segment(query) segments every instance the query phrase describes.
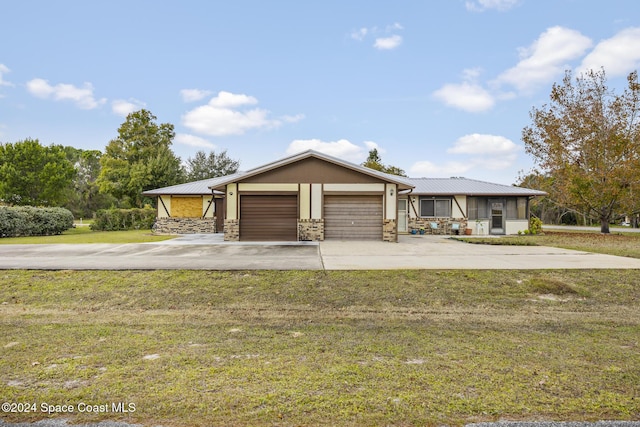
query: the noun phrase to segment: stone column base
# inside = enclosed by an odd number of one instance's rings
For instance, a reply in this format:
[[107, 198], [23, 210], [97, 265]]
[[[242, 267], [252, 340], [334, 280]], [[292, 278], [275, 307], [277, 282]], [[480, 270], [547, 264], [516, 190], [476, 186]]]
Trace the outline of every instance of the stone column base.
[[225, 219], [224, 224], [224, 241], [239, 241], [239, 219]]
[[298, 219], [298, 241], [324, 241], [324, 219]]
[[170, 217], [168, 218], [157, 218], [156, 220], [154, 232], [158, 234], [204, 234], [215, 233], [216, 227], [216, 218], [180, 218]]
[[390, 219], [385, 219], [383, 223], [383, 241], [390, 242], [397, 242], [397, 231], [396, 220]]

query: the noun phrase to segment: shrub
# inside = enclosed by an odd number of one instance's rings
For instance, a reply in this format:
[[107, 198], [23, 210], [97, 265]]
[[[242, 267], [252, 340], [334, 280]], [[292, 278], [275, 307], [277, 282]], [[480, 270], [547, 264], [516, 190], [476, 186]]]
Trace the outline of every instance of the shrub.
[[540, 218], [535, 217], [531, 216], [529, 223], [529, 228], [528, 230], [530, 234], [536, 235], [542, 233], [542, 222]]
[[156, 215], [156, 210], [149, 207], [144, 208], [124, 209], [114, 209], [116, 208], [101, 210], [97, 211], [95, 220], [90, 226], [92, 230], [103, 231], [112, 231], [138, 229], [151, 229], [155, 221]]
[[21, 206], [17, 207], [0, 207], [0, 237], [36, 236], [43, 235], [57, 235], [73, 227], [73, 215], [69, 210], [62, 208], [40, 208], [28, 206]]

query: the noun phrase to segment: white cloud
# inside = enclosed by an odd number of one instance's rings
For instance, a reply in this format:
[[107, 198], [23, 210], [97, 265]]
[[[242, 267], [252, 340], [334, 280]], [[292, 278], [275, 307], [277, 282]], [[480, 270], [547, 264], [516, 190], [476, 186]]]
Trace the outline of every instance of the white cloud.
[[474, 165], [468, 162], [450, 161], [436, 164], [436, 163], [429, 161], [418, 161], [411, 166], [409, 170], [409, 175], [415, 177], [444, 177], [461, 176], [473, 168]]
[[403, 40], [402, 36], [398, 35], [397, 32], [403, 30], [404, 28], [400, 23], [396, 22], [395, 23], [388, 25], [383, 29], [376, 27], [371, 27], [369, 28], [365, 27], [355, 30], [350, 33], [351, 38], [358, 41], [363, 41], [369, 36], [376, 37], [372, 47], [381, 50], [392, 50], [397, 48], [402, 44]]
[[145, 107], [147, 105], [143, 102], [132, 98], [128, 100], [114, 100], [111, 104], [113, 113], [125, 117], [131, 113], [139, 110]]
[[591, 39], [574, 30], [558, 26], [547, 29], [530, 47], [520, 49], [521, 60], [518, 64], [502, 73], [497, 79], [497, 83], [505, 83], [513, 86], [523, 92], [528, 92], [542, 85], [547, 84], [552, 81], [568, 67], [568, 62], [582, 56], [592, 45]]
[[486, 134], [478, 134], [476, 133], [463, 136], [456, 140], [451, 148], [447, 150], [448, 153], [457, 154], [469, 154], [473, 155], [477, 154], [490, 155], [508, 155], [518, 151], [520, 147], [507, 138], [501, 136]]
[[286, 151], [287, 155], [291, 155], [311, 149], [348, 161], [355, 163], [360, 163], [365, 160], [370, 147], [379, 147], [375, 143], [368, 141], [364, 143], [364, 147], [352, 143], [344, 138], [337, 141], [326, 142], [318, 139], [311, 139], [307, 140], [295, 140], [291, 142]]
[[218, 95], [210, 100], [209, 105], [216, 107], [223, 108], [229, 108], [238, 107], [244, 105], [254, 105], [258, 103], [257, 99], [255, 97], [249, 96], [242, 94], [235, 94], [224, 91], [220, 91]]
[[609, 39], [604, 40], [597, 44], [593, 51], [584, 58], [578, 72], [584, 72], [591, 69], [596, 71], [603, 67], [606, 73], [611, 76], [615, 76], [624, 75], [636, 69], [640, 66], [640, 28], [637, 27], [624, 29]]
[[79, 88], [70, 84], [59, 84], [52, 86], [44, 79], [37, 78], [27, 82], [27, 90], [33, 95], [40, 98], [47, 99], [52, 96], [54, 100], [69, 100], [74, 102], [80, 109], [94, 109], [107, 102], [105, 97], [96, 101], [93, 94], [93, 87], [91, 83], [84, 83], [83, 87]]
[[357, 30], [352, 31], [351, 36], [351, 38], [356, 40], [361, 41], [366, 37], [369, 32], [369, 30], [368, 29], [363, 27]]
[[494, 106], [495, 102], [494, 98], [490, 93], [477, 83], [471, 82], [464, 82], [459, 84], [446, 84], [440, 89], [434, 92], [434, 96], [449, 106], [470, 112], [480, 112], [489, 110]]
[[377, 49], [382, 50], [391, 50], [396, 48], [400, 46], [403, 40], [401, 36], [393, 34], [395, 35], [388, 37], [377, 38], [373, 46]]
[[409, 169], [411, 176], [445, 177], [461, 176], [473, 169], [481, 169], [493, 171], [511, 168], [517, 159], [517, 154], [522, 148], [503, 136], [484, 134], [470, 134], [459, 138], [454, 142], [452, 147], [447, 150], [448, 154], [464, 155], [468, 157], [463, 161], [449, 161], [438, 163], [431, 161], [418, 161]]
[[300, 120], [305, 117], [301, 114], [293, 116], [284, 116], [278, 119], [270, 119], [268, 110], [257, 108], [245, 109], [241, 107], [256, 105], [259, 101], [254, 97], [242, 94], [234, 94], [229, 92], [221, 91], [206, 104], [195, 108], [182, 116], [182, 123], [191, 130], [204, 135], [215, 136], [240, 135], [252, 129], [270, 129], [280, 127], [283, 122], [292, 123]]
[[10, 72], [10, 69], [6, 66], [4, 64], [0, 64], [0, 86], [12, 86], [14, 85], [10, 82], [4, 80], [3, 78], [3, 74], [6, 74]]
[[519, 0], [470, 0], [465, 3], [465, 6], [468, 11], [479, 12], [489, 9], [495, 9], [501, 11], [505, 11], [513, 7], [519, 3]]
[[295, 123], [305, 118], [305, 114], [298, 114], [293, 116], [289, 115], [285, 115], [280, 118], [281, 121], [288, 123]]
[[184, 102], [192, 102], [197, 101], [203, 99], [212, 94], [211, 91], [195, 89], [182, 89], [180, 93]]
[[187, 145], [192, 147], [214, 149], [217, 147], [214, 144], [203, 138], [196, 136], [188, 134], [176, 134], [175, 141], [180, 144]]

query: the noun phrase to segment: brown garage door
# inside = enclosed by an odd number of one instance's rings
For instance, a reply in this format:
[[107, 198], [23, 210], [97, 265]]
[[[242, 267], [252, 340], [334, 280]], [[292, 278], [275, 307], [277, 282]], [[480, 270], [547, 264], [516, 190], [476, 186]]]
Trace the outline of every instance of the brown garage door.
[[382, 240], [383, 217], [382, 196], [325, 196], [324, 201], [325, 239], [356, 240]]
[[241, 195], [240, 200], [240, 241], [297, 241], [297, 221], [298, 217], [297, 196], [281, 195]]

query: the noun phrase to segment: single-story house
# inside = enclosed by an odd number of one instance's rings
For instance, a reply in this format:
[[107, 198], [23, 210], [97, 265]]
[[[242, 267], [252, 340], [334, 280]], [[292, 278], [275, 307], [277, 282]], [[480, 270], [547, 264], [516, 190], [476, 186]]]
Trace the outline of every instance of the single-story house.
[[407, 218], [406, 223], [401, 220], [398, 224], [398, 233], [422, 229], [429, 233], [462, 234], [465, 229], [470, 229], [472, 234], [490, 234], [494, 235], [515, 234], [528, 228], [529, 220], [529, 204], [531, 198], [546, 195], [546, 192], [458, 177], [451, 178], [412, 178], [408, 180], [415, 186], [410, 193], [401, 196], [398, 201], [398, 218]]
[[397, 241], [398, 233], [407, 233], [421, 229], [428, 233], [452, 233], [471, 228], [474, 234], [513, 234], [528, 227], [530, 198], [547, 194], [539, 191], [460, 178], [443, 179], [407, 178], [380, 172], [321, 153], [309, 150], [250, 170], [227, 176], [145, 191], [142, 195], [158, 197], [156, 232], [181, 234], [223, 232], [226, 241], [369, 240]]

